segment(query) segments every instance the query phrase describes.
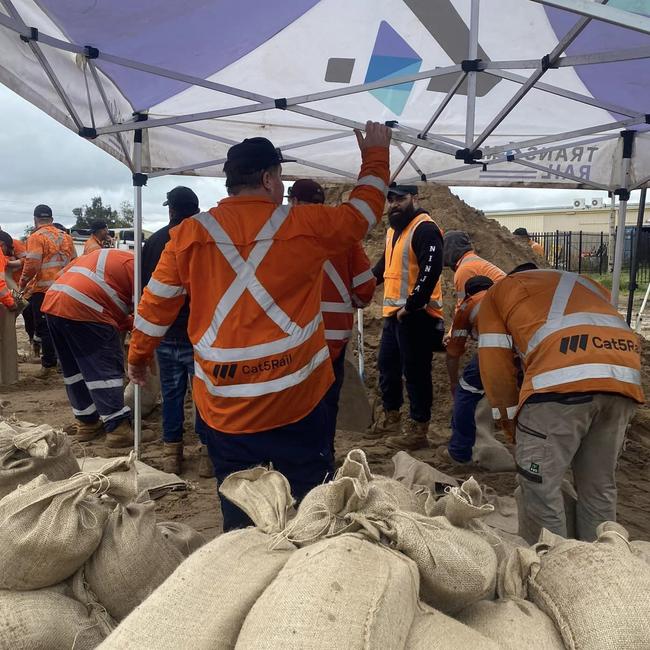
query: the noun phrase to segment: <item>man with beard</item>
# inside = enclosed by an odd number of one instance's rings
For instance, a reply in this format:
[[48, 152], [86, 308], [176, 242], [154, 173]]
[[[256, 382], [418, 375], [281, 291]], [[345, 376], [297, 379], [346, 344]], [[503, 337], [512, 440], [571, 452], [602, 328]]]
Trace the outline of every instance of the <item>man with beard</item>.
[[[443, 240], [441, 230], [426, 212], [417, 205], [417, 186], [393, 184], [388, 190], [389, 220], [384, 255], [372, 269], [378, 284], [384, 283], [383, 317], [384, 321], [378, 360], [383, 411], [368, 435], [372, 438], [382, 438], [392, 433], [384, 442], [388, 447], [400, 449], [416, 449], [428, 446], [427, 436], [433, 396], [431, 370], [433, 352], [442, 350], [444, 331], [442, 304], [441, 274], [443, 266]], [[405, 428], [401, 426], [400, 408], [403, 402], [402, 377], [404, 377], [410, 404], [410, 416]]]

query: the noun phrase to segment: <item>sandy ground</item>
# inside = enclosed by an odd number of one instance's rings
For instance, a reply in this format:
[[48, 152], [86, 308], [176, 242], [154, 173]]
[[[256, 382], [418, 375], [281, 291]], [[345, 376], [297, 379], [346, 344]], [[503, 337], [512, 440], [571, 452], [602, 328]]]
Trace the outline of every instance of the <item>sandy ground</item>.
[[[426, 208], [444, 230], [459, 229], [469, 232], [478, 253], [508, 271], [518, 264], [533, 259], [542, 266], [545, 261], [532, 255], [528, 246], [512, 236], [508, 230], [457, 198], [446, 188], [431, 184], [421, 190], [421, 205]], [[628, 528], [632, 538], [650, 539], [650, 408], [644, 406], [638, 410], [622, 455], [618, 473], [619, 497], [619, 521]], [[185, 459], [182, 477], [191, 483], [188, 491], [170, 493], [158, 501], [157, 511], [160, 520], [177, 520], [187, 522], [208, 537], [213, 537], [222, 530], [215, 479], [198, 479], [199, 442], [191, 427], [187, 425]], [[73, 419], [60, 377], [44, 382], [33, 378], [40, 366], [26, 359], [20, 365], [20, 383], [3, 391], [2, 399], [7, 402], [4, 414], [15, 413], [21, 420], [64, 427], [72, 423]], [[443, 355], [436, 355], [433, 363], [434, 405], [430, 430], [431, 448], [415, 452], [414, 456], [460, 478], [468, 477], [470, 473], [481, 482], [494, 488], [500, 495], [511, 495], [517, 482], [514, 473], [490, 473], [471, 468], [453, 468], [435, 460], [436, 448], [445, 443], [450, 434], [451, 399]], [[360, 432], [341, 431], [336, 435], [337, 460], [341, 460], [350, 449], [360, 447], [366, 451], [374, 471], [388, 475], [392, 474], [392, 451], [379, 443], [369, 443]], [[369, 400], [375, 400], [377, 392], [376, 360], [381, 328], [380, 289], [365, 314], [367, 386]], [[386, 230], [380, 225], [366, 240], [365, 247], [372, 262], [376, 261], [383, 251]], [[154, 466], [161, 466], [162, 443], [154, 442], [143, 445], [142, 459]], [[447, 321], [453, 309], [453, 283], [451, 270], [445, 269], [443, 276], [443, 288]], [[650, 397], [650, 345], [643, 348], [643, 382], [646, 395]], [[108, 455], [108, 450], [100, 443], [83, 443], [80, 455]], [[161, 434], [161, 416], [159, 407], [145, 420], [145, 426]], [[350, 187], [340, 186], [326, 188], [329, 202], [337, 203]], [[26, 336], [19, 326], [19, 344], [25, 350]], [[188, 400], [186, 404], [186, 424], [191, 422], [191, 406]]]

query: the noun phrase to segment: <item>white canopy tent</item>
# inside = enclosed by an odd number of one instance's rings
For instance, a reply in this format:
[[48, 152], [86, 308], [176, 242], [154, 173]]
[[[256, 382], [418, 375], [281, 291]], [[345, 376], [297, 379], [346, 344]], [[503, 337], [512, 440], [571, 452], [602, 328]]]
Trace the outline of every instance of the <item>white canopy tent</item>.
[[[294, 0], [290, 2], [251, 0], [190, 0], [182, 4], [165, 0], [0, 0], [0, 81], [75, 132], [92, 141], [131, 169], [135, 188], [136, 300], [140, 293], [141, 191], [148, 178], [169, 174], [220, 176], [228, 146], [244, 138], [264, 134], [295, 161], [282, 169], [286, 179], [307, 176], [328, 182], [353, 180], [359, 168], [353, 129], [362, 128], [367, 119], [390, 123], [394, 131], [391, 153], [392, 178], [407, 183], [432, 181], [450, 185], [589, 188], [606, 190], [620, 197], [619, 232], [623, 230], [629, 192], [650, 183], [650, 79], [650, 0]], [[612, 298], [617, 302], [623, 253], [623, 237], [617, 237]]]

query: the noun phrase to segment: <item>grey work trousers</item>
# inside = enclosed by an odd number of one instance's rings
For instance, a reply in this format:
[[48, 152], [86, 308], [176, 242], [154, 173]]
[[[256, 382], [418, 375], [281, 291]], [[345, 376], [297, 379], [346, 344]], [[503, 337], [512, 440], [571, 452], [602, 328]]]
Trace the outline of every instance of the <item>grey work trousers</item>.
[[570, 403], [554, 401], [523, 404], [518, 416], [516, 430], [516, 451], [515, 455], [526, 516], [533, 527], [545, 528], [566, 538], [567, 532], [561, 484], [568, 469], [572, 467], [578, 500], [576, 511], [576, 538], [587, 541], [596, 540], [596, 529], [603, 521], [615, 521], [617, 494], [615, 471], [627, 428], [637, 404], [631, 399], [615, 394], [575, 394], [568, 399]]

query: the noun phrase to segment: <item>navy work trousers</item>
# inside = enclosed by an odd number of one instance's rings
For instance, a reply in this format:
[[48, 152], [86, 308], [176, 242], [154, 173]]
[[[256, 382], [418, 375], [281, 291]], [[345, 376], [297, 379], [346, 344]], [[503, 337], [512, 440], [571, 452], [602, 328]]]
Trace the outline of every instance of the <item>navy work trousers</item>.
[[334, 444], [337, 418], [338, 414], [340, 394], [344, 380], [345, 364], [345, 348], [343, 348], [337, 358], [331, 361], [335, 377], [333, 384], [330, 387], [324, 398], [326, 404], [328, 409], [328, 428], [331, 441], [332, 451], [334, 455]]
[[476, 431], [475, 412], [478, 404], [484, 395], [480, 374], [478, 355], [474, 355], [465, 367], [461, 378], [455, 392], [451, 427], [452, 433], [448, 448], [450, 456], [458, 462], [471, 462], [473, 448], [476, 438]]
[[[274, 429], [254, 433], [230, 434], [218, 431], [208, 426], [197, 413], [198, 426], [202, 431], [207, 449], [215, 470], [215, 475], [219, 484], [231, 473], [263, 465], [271, 465], [288, 479], [294, 499], [299, 503], [307, 492], [316, 486], [331, 478], [334, 468], [329, 427], [328, 409], [323, 398], [307, 416], [296, 422]], [[223, 532], [252, 525], [247, 515], [219, 493], [223, 518]]]
[[80, 422], [93, 423], [101, 419], [107, 432], [112, 432], [123, 420], [130, 420], [131, 414], [130, 408], [124, 405], [124, 357], [120, 335], [117, 329], [107, 324], [72, 320], [48, 314], [46, 317], [54, 346], [62, 369], [66, 391], [75, 416]]
[[39, 339], [41, 347], [41, 363], [43, 368], [53, 368], [57, 366], [57, 358], [55, 350], [45, 317], [45, 315], [41, 310], [45, 295], [42, 291], [33, 294], [28, 300], [31, 310], [35, 338]]
[[402, 322], [398, 322], [396, 316], [384, 318], [383, 327], [378, 358], [379, 381], [384, 410], [399, 410], [403, 403], [402, 377], [405, 378], [410, 405], [410, 417], [417, 422], [426, 422], [430, 421], [433, 395], [431, 371], [433, 351], [442, 349], [442, 341], [444, 334], [444, 324], [441, 319], [433, 318], [422, 309], [405, 316]]

